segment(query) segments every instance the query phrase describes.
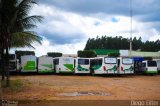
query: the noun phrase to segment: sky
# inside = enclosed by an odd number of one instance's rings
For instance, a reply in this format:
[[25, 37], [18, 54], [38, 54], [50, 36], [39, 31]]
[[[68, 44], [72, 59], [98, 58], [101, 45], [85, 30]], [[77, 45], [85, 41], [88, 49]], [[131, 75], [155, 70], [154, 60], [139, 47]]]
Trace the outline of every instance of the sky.
[[[95, 38], [98, 36], [100, 37], [104, 35], [113, 37], [117, 36], [121, 36], [127, 38], [134, 37], [138, 38], [141, 37], [144, 42], [147, 40], [151, 41], [155, 41], [160, 38], [160, 0], [39, 0], [37, 5], [32, 8], [29, 15], [40, 15], [44, 17], [43, 21], [41, 23], [37, 23], [37, 28], [32, 30], [36, 31], [43, 39], [42, 45], [37, 44], [33, 44], [36, 49], [28, 48], [15, 48], [10, 51], [19, 50], [32, 50], [36, 52], [36, 56], [46, 55], [47, 52], [61, 52], [64, 54], [76, 54], [78, 50], [83, 50], [88, 39], [89, 38]], [[131, 15], [130, 13], [132, 9], [132, 24], [131, 23]], [[132, 26], [132, 35], [131, 32], [131, 24]], [[130, 2], [132, 5], [131, 7]]]

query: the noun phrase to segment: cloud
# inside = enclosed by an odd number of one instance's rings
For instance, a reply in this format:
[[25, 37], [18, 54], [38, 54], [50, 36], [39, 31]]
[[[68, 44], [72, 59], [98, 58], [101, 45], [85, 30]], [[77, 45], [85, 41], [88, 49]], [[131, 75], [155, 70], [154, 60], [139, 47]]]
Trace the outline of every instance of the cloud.
[[159, 8], [157, 4], [160, 1], [156, 0], [148, 0], [146, 1], [132, 0], [133, 4], [132, 33], [131, 35], [131, 28], [130, 11], [129, 0], [118, 0], [120, 1], [114, 0], [83, 0], [79, 1], [71, 0], [40, 0], [40, 4], [35, 6], [32, 10], [30, 14], [35, 16], [35, 14], [44, 16], [43, 22], [37, 25], [39, 27], [35, 31], [44, 38], [43, 42], [41, 46], [36, 44], [35, 45], [36, 48], [35, 51], [38, 56], [46, 54], [48, 52], [56, 51], [66, 53], [77, 53], [77, 50], [83, 50], [86, 42], [88, 38], [95, 38], [97, 35], [101, 37], [103, 35], [115, 37], [116, 36], [121, 36], [127, 38], [134, 37], [138, 37], [136, 38], [142, 37], [142, 41], [150, 40], [154, 40], [159, 39], [160, 21], [158, 15]]
[[139, 16], [148, 15], [148, 21], [150, 20], [154, 21], [155, 20], [151, 17], [150, 16], [156, 17], [160, 10], [160, 5], [159, 7], [160, 1], [158, 0], [123, 0], [88, 0], [83, 0], [76, 2], [78, 1], [72, 0], [44, 0], [40, 0], [40, 3], [42, 3], [46, 4], [50, 6], [54, 6], [61, 9], [61, 10], [65, 11], [74, 12], [80, 14], [86, 15], [91, 14], [103, 13], [111, 15], [117, 15], [126, 16], [130, 16], [130, 10], [131, 10], [130, 6], [130, 2], [132, 2], [133, 17], [134, 16]]

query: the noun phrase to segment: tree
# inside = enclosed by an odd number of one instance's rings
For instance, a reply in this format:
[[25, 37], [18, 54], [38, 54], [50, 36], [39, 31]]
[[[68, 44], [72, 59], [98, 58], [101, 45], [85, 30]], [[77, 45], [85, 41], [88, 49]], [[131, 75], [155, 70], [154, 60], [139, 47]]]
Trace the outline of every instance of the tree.
[[86, 50], [82, 51], [78, 51], [77, 55], [78, 53], [78, 57], [82, 57], [87, 58], [96, 57], [97, 56], [95, 52], [96, 51], [89, 50]]
[[[3, 65], [5, 63], [6, 70], [7, 74], [7, 85], [9, 85], [9, 57], [9, 49], [12, 47], [33, 47], [32, 44], [32, 43], [36, 41], [36, 42], [41, 43], [41, 39], [42, 40], [35, 32], [30, 30], [31, 29], [36, 27], [36, 22], [41, 22], [42, 18], [41, 16], [35, 16], [37, 15], [32, 16], [28, 16], [29, 12], [34, 4], [38, 4], [36, 2], [36, 0], [2, 0], [0, 6], [1, 4], [1, 11], [2, 17], [1, 15], [2, 22], [0, 32], [0, 40], [2, 43], [0, 46], [1, 50], [2, 58]], [[4, 62], [4, 59], [5, 60], [7, 61]], [[6, 56], [3, 55], [5, 54]], [[6, 57], [5, 59], [3, 58]]]
[[62, 53], [56, 52], [48, 52], [47, 55], [51, 57], [61, 57], [62, 55]]
[[[102, 36], [101, 38], [97, 36], [95, 40], [95, 38], [89, 38], [84, 49], [85, 50], [101, 49], [114, 49], [112, 50], [119, 49], [129, 49], [129, 43], [130, 39], [124, 38], [121, 36], [117, 37], [116, 35], [116, 37], [112, 37]], [[160, 40], [158, 40], [154, 42], [155, 41], [150, 41], [142, 42], [141, 36], [138, 40], [135, 36], [132, 41], [132, 49], [134, 50], [138, 50], [140, 49], [142, 51], [152, 51], [156, 52], [160, 50]]]
[[119, 57], [120, 55], [120, 53], [109, 53], [108, 56], [113, 57]]

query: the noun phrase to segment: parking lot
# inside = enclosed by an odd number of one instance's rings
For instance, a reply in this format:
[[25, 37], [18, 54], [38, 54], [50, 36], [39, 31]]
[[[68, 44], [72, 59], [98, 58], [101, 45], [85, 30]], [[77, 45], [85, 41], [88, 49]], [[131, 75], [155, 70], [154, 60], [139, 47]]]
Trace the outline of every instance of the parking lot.
[[9, 100], [43, 100], [41, 101], [50, 100], [160, 100], [160, 75], [149, 76], [145, 75], [130, 75], [124, 76], [99, 76], [79, 75], [75, 75], [77, 76], [71, 75], [15, 75], [11, 77], [11, 82], [12, 80], [17, 87], [3, 89], [3, 98]]

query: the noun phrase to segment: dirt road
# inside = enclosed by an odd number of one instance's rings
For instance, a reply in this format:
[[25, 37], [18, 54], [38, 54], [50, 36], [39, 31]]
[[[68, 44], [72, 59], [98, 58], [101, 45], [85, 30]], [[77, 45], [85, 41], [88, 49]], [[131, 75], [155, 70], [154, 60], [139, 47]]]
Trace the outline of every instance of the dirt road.
[[[112, 104], [112, 106], [116, 106], [118, 105], [122, 106], [126, 106], [130, 105], [130, 101], [133, 100], [160, 100], [160, 75], [150, 76], [123, 76], [119, 77], [115, 76], [108, 76], [104, 77], [100, 76], [75, 76], [71, 75], [67, 76], [61, 75], [28, 75], [22, 76], [12, 76], [11, 79], [17, 87], [3, 89], [3, 99], [8, 100], [24, 101], [26, 102], [22, 102], [20, 106], [41, 106], [39, 105], [48, 106], [66, 106], [67, 103], [68, 105], [69, 106], [97, 106], [97, 104], [101, 105], [102, 106], [106, 106], [106, 104]], [[128, 101], [122, 101], [117, 102], [113, 101], [111, 102], [103, 101], [99, 101], [102, 100], [130, 100]], [[92, 101], [72, 101], [74, 100], [94, 100]], [[34, 101], [38, 100], [36, 103]], [[63, 100], [68, 100], [66, 101], [61, 101]], [[95, 100], [100, 100], [98, 101], [93, 101]], [[46, 102], [48, 104], [44, 105]], [[56, 101], [58, 100], [59, 102]], [[50, 102], [53, 101], [55, 102]]]

